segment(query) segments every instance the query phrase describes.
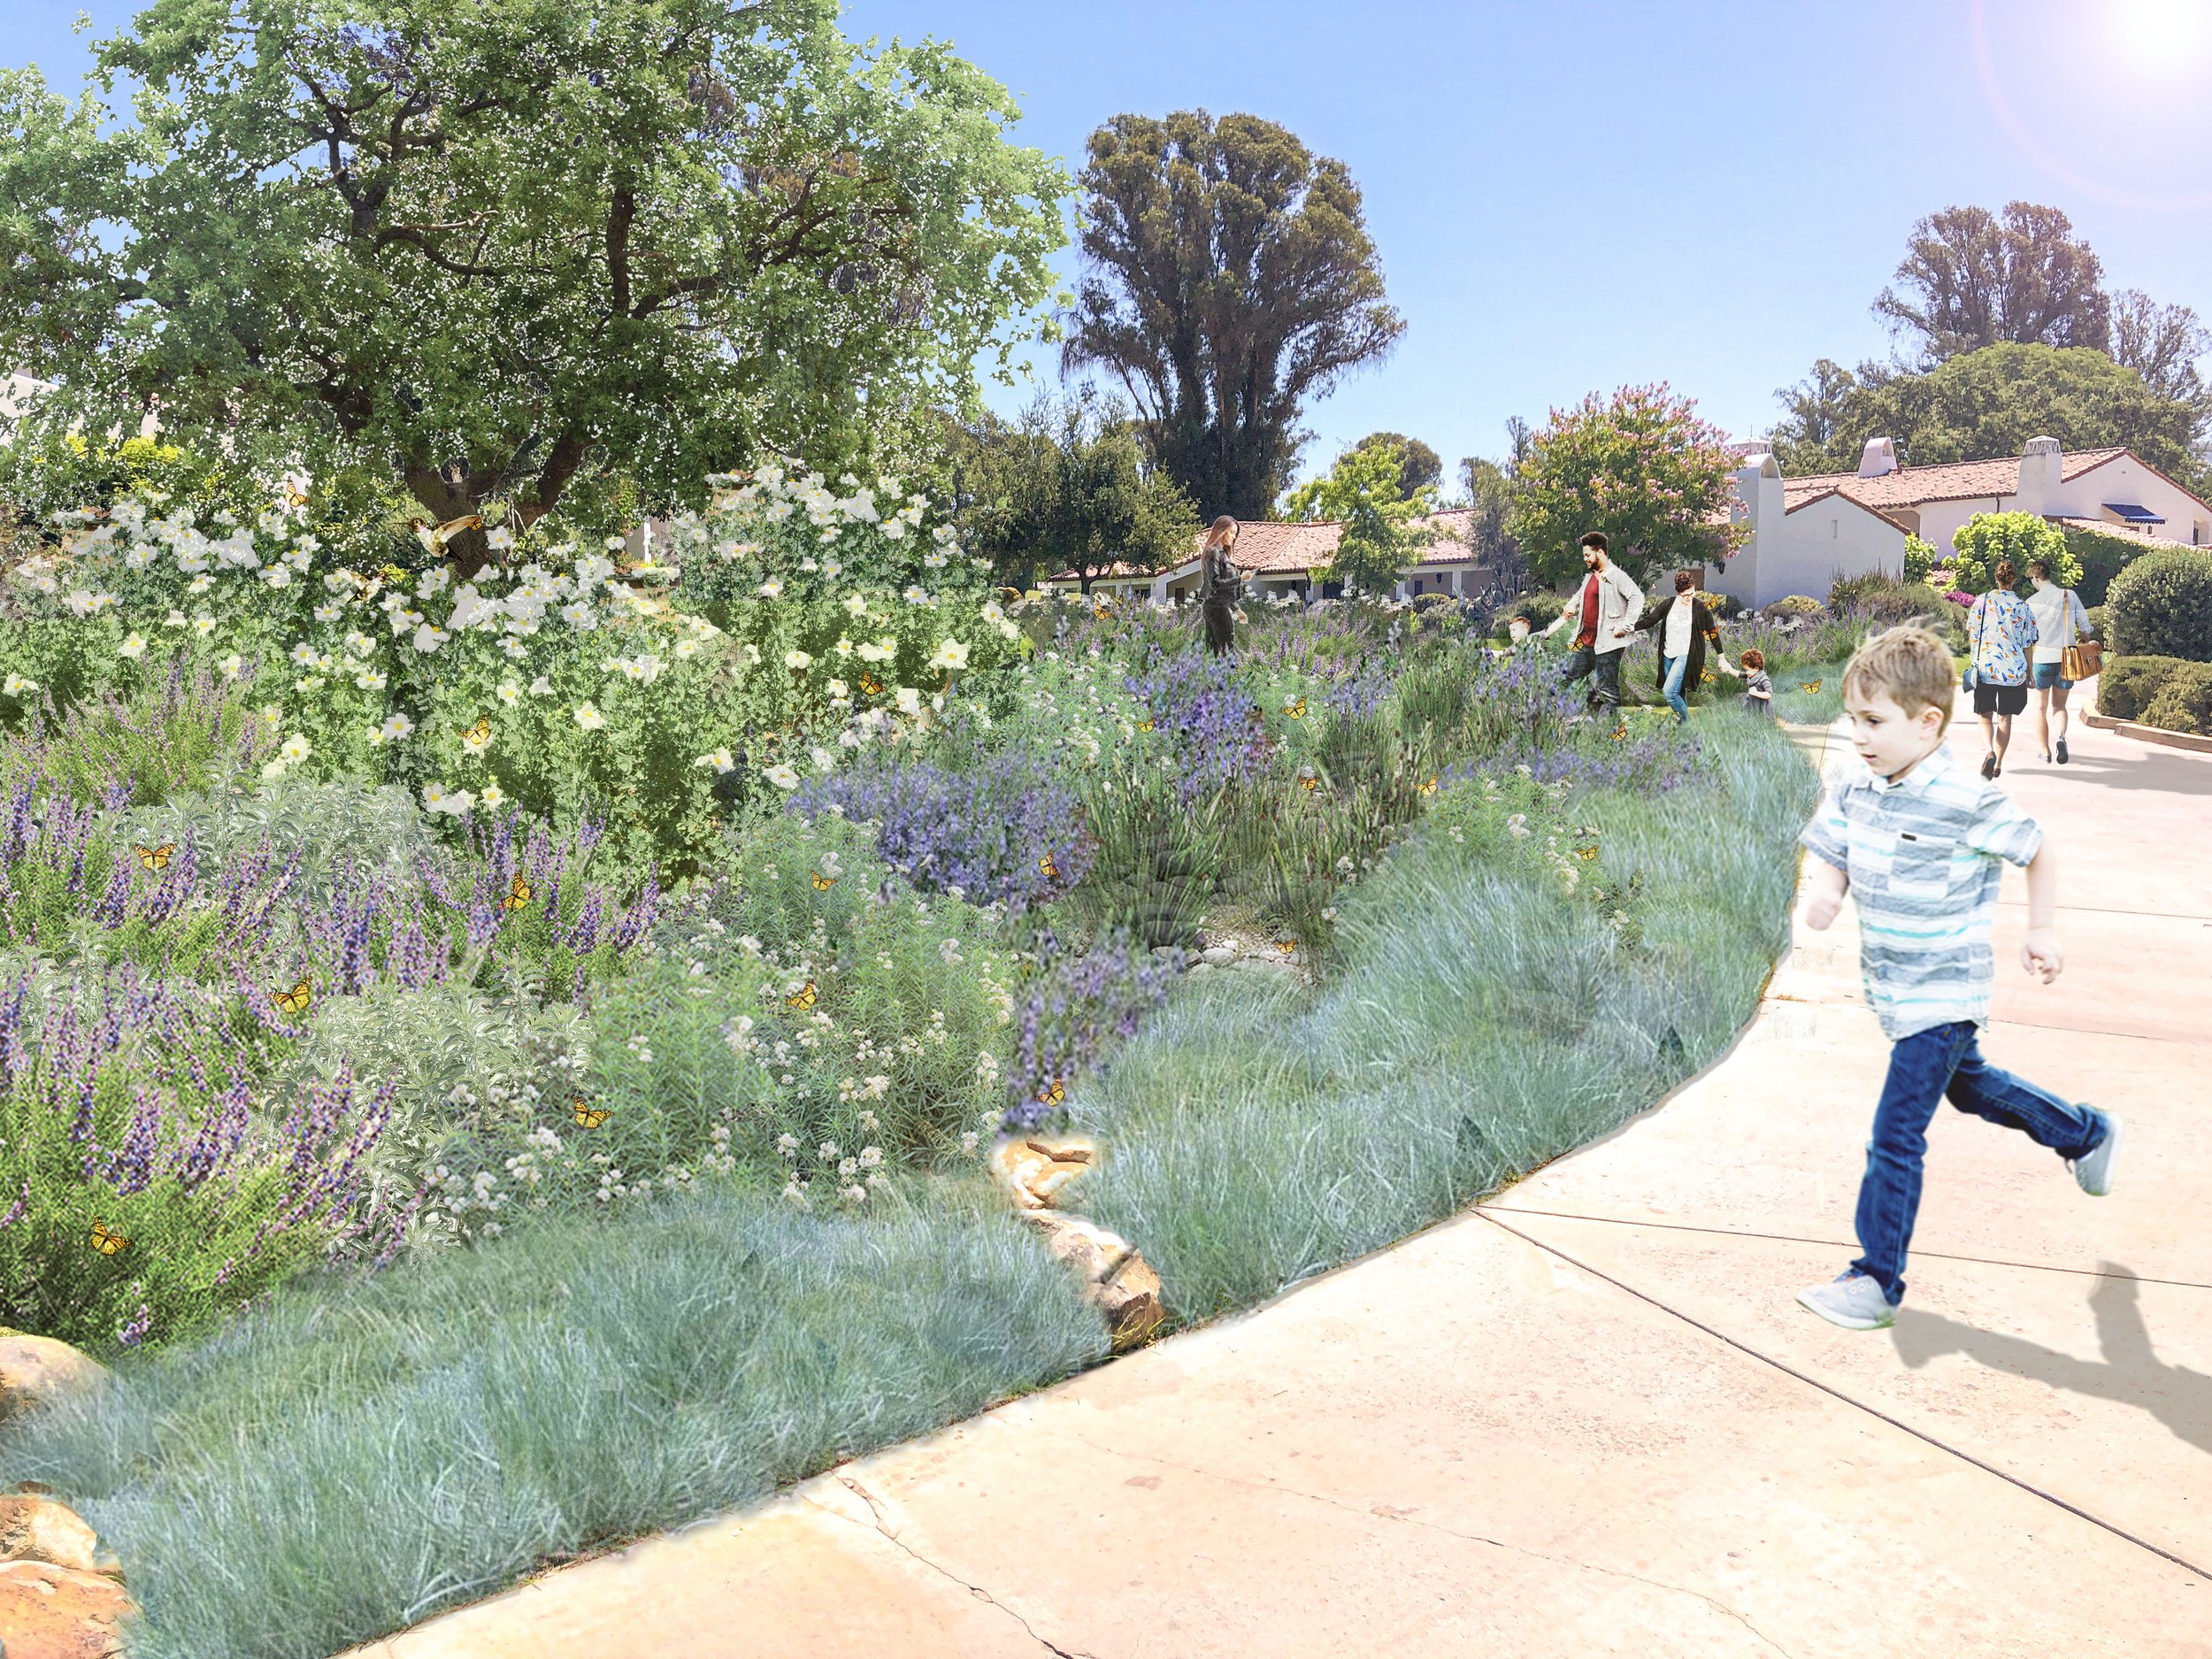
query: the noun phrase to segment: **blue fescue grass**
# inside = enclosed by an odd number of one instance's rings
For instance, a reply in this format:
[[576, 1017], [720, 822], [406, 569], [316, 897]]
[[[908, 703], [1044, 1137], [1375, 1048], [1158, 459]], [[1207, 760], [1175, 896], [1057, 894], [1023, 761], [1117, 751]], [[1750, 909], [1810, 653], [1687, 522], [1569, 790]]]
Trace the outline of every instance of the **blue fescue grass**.
[[1812, 772], [1778, 733], [1723, 709], [1698, 721], [1709, 769], [1707, 779], [1655, 798], [1610, 793], [1577, 801], [1576, 814], [1599, 829], [1606, 878], [1640, 883], [1635, 943], [1544, 875], [1506, 872], [1429, 837], [1397, 853], [1343, 923], [1344, 967], [1311, 1001], [1287, 988], [1255, 992], [1241, 976], [1190, 988], [1125, 1052], [1083, 1103], [1083, 1122], [1105, 1139], [1109, 1155], [1085, 1206], [1098, 1220], [1138, 1241], [1162, 1276], [1171, 1310], [1187, 1320], [1225, 1312], [1395, 1240], [1634, 1115], [1721, 1053], [1748, 1013], [1786, 939], [1795, 840], [1816, 792]]
[[1799, 724], [1827, 725], [1841, 714], [1841, 680], [1847, 659], [1770, 672], [1775, 693], [1774, 706], [1778, 718]]
[[545, 1560], [743, 1505], [849, 1455], [933, 1429], [1102, 1358], [1104, 1331], [1039, 1243], [979, 1181], [925, 1193], [903, 1212], [850, 1219], [802, 1216], [767, 1194], [695, 1194], [601, 1225], [518, 1229], [495, 1250], [450, 1253], [372, 1279], [285, 1292], [217, 1340], [153, 1355], [91, 1401], [30, 1417], [0, 1452], [10, 1478], [42, 1479], [63, 1492], [126, 1562], [145, 1617], [132, 1637], [132, 1659], [314, 1659], [510, 1585]]

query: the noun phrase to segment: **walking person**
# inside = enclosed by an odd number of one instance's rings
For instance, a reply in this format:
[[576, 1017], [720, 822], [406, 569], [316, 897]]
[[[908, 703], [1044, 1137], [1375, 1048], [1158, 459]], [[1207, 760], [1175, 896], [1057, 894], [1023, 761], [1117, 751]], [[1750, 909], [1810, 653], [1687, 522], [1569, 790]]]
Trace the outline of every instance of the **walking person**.
[[1239, 534], [1239, 523], [1233, 517], [1218, 516], [1208, 531], [1201, 549], [1201, 604], [1206, 649], [1216, 657], [1227, 655], [1233, 641], [1234, 606], [1242, 595], [1244, 573], [1229, 557]]
[[1564, 683], [1571, 684], [1589, 677], [1594, 682], [1587, 706], [1594, 711], [1601, 707], [1611, 709], [1617, 730], [1621, 725], [1620, 664], [1635, 630], [1634, 619], [1642, 608], [1644, 596], [1634, 580], [1610, 562], [1607, 535], [1594, 530], [1578, 538], [1587, 575], [1577, 598], [1568, 603], [1554, 628], [1572, 624], [1577, 629]]
[[2047, 561], [2039, 558], [2030, 561], [2026, 570], [2036, 588], [2026, 602], [2039, 633], [2032, 655], [2032, 687], [2036, 701], [2039, 746], [2044, 761], [2067, 764], [2068, 695], [2076, 681], [2065, 676], [2067, 653], [2093, 631], [2078, 594], [2052, 581]]
[[2055, 933], [2055, 856], [2043, 832], [1993, 785], [1968, 776], [1942, 747], [1955, 695], [1950, 650], [1932, 632], [1903, 626], [1872, 637], [1853, 657], [1843, 676], [1843, 699], [1860, 764], [1838, 773], [1802, 840], [1809, 852], [1806, 924], [1820, 930], [1832, 924], [1847, 893], [1856, 902], [1864, 995], [1893, 1048], [1876, 1115], [1855, 1217], [1861, 1254], [1837, 1280], [1802, 1290], [1796, 1300], [1829, 1322], [1855, 1331], [1890, 1326], [1905, 1290], [1904, 1270], [1921, 1194], [1927, 1130], [1941, 1102], [2028, 1136], [2067, 1162], [2080, 1189], [2095, 1197], [2110, 1194], [2123, 1132], [2117, 1115], [2067, 1101], [1984, 1061], [1977, 1042], [1989, 1018], [1993, 964], [1992, 932], [2003, 861], [2026, 867], [2029, 917], [2021, 964], [2047, 985], [2064, 967]]
[[1686, 691], [1701, 684], [1708, 642], [1712, 645], [1720, 671], [1739, 678], [1720, 644], [1717, 622], [1709, 606], [1697, 595], [1697, 575], [1690, 571], [1678, 571], [1673, 578], [1673, 595], [1647, 606], [1635, 626], [1637, 631], [1657, 630], [1661, 651], [1657, 684], [1668, 705], [1674, 710], [1678, 723], [1687, 723]]
[[2025, 710], [2031, 666], [2030, 653], [2039, 639], [2034, 614], [2013, 589], [2018, 572], [2008, 558], [1999, 559], [1993, 572], [1993, 587], [1975, 600], [1969, 618], [1974, 712], [1982, 721], [1987, 751], [1980, 771], [1985, 780], [2000, 776], [2015, 717]]

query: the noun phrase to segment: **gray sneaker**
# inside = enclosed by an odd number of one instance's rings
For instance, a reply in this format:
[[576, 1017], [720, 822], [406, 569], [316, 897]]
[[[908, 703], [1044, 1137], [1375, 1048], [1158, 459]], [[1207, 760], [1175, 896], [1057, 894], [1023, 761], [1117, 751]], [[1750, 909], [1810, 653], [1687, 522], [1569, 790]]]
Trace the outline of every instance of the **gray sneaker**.
[[1801, 1291], [1796, 1299], [1799, 1303], [1836, 1325], [1851, 1330], [1870, 1330], [1889, 1327], [1894, 1324], [1895, 1310], [1873, 1279], [1853, 1269], [1832, 1281]]
[[2085, 1156], [2070, 1164], [2078, 1184], [2085, 1193], [2093, 1196], [2108, 1196], [2114, 1186], [2114, 1169], [2123, 1140], [2123, 1124], [2117, 1114], [2108, 1111], [2103, 1113], [2108, 1125], [2106, 1136]]

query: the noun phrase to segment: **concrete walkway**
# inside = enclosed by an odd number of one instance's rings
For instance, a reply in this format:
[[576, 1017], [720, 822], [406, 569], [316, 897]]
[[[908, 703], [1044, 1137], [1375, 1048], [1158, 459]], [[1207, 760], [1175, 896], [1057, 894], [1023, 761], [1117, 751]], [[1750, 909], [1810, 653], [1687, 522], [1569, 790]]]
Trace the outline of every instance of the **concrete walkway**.
[[1952, 1112], [1935, 1124], [1909, 1303], [1893, 1333], [1851, 1335], [1814, 1320], [1790, 1298], [1849, 1260], [1851, 1207], [1886, 1048], [1858, 995], [1854, 920], [1799, 941], [1737, 1049], [1659, 1109], [1468, 1214], [1234, 1319], [1191, 1333], [930, 1439], [842, 1467], [764, 1509], [577, 1566], [366, 1650], [380, 1659], [995, 1659], [1336, 1655], [2212, 1655], [2212, 1148], [2205, 1109], [2212, 1058], [2212, 760], [2078, 729], [2070, 768], [2043, 768], [2023, 742], [2004, 782], [2055, 833], [2068, 972], [2045, 988], [2016, 968], [2024, 890], [2008, 872], [1990, 1056], [2067, 1093], [2124, 1110], [2131, 1136], [2115, 1197], [2093, 1201], [2027, 1141]]

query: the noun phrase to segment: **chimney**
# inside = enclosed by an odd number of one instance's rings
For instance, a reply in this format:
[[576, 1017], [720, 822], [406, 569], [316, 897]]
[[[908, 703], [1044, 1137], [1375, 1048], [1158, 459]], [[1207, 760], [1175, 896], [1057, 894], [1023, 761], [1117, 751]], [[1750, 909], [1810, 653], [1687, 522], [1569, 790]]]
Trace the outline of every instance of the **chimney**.
[[2047, 435], [2029, 439], [2020, 459], [2018, 484], [2013, 510], [2041, 515], [2053, 513], [2061, 493], [2062, 457], [2059, 442]]
[[1863, 478], [1881, 476], [1894, 472], [1898, 468], [1893, 442], [1890, 437], [1877, 437], [1869, 439], [1864, 446], [1856, 475]]

